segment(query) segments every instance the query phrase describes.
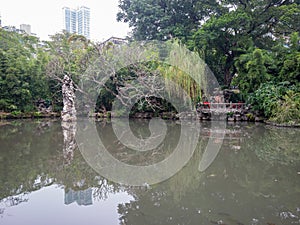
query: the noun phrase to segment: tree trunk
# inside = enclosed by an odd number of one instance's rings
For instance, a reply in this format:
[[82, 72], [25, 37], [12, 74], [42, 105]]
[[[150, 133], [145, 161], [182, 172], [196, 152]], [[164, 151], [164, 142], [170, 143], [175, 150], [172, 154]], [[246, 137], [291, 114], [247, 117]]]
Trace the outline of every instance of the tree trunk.
[[233, 77], [236, 72], [236, 69], [234, 65], [234, 54], [228, 54], [227, 58], [226, 59], [225, 69], [224, 74], [224, 84], [229, 87], [231, 83]]

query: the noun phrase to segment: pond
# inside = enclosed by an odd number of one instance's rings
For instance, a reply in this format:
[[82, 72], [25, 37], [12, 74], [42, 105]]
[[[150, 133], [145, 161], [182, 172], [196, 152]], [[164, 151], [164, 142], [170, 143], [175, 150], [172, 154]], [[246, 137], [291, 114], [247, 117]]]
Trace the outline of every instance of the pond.
[[[29, 224], [57, 225], [62, 224], [102, 224], [109, 225], [120, 224], [133, 225], [170, 224], [224, 224], [228, 225], [259, 224], [271, 225], [290, 224], [300, 224], [300, 129], [270, 127], [262, 124], [246, 123], [237, 123], [227, 124], [221, 146], [211, 163], [203, 170], [199, 170], [199, 164], [204, 155], [210, 137], [217, 129], [208, 122], [202, 122], [196, 147], [186, 164], [175, 174], [160, 182], [138, 186], [121, 184], [112, 180], [96, 171], [78, 145], [67, 138], [61, 122], [56, 120], [24, 121], [19, 120], [0, 124], [0, 224], [8, 225]], [[121, 145], [114, 134], [112, 122], [106, 121], [94, 122], [98, 135], [108, 152], [115, 158], [127, 164], [143, 166], [163, 161], [167, 157], [171, 155], [181, 134], [180, 124], [173, 121], [166, 122], [166, 137], [156, 151], [133, 151]], [[135, 120], [129, 122], [135, 137], [146, 137], [150, 135], [148, 120]]]

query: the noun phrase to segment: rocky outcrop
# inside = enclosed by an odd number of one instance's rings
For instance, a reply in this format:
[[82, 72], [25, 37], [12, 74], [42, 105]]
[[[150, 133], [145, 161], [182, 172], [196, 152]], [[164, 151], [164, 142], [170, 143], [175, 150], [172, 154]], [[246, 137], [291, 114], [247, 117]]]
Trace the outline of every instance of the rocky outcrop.
[[71, 122], [76, 121], [76, 117], [75, 100], [75, 95], [73, 82], [71, 78], [67, 75], [65, 75], [63, 81], [62, 89], [63, 103], [63, 110], [61, 114], [62, 120], [64, 122]]

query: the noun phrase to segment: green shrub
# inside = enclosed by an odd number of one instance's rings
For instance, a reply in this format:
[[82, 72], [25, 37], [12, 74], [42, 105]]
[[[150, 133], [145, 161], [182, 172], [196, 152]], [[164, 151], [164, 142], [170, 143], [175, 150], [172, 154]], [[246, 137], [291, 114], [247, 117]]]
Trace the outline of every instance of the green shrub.
[[10, 113], [13, 114], [11, 115], [18, 116], [22, 114], [22, 112], [17, 110]]
[[43, 115], [42, 114], [41, 112], [33, 112], [33, 116], [35, 117], [39, 117]]
[[298, 124], [300, 123], [300, 93], [289, 90], [278, 103], [277, 106], [275, 110], [276, 114], [271, 119], [271, 121], [273, 121], [277, 123], [287, 123], [291, 125]]
[[288, 82], [284, 82], [276, 84], [270, 82], [261, 85], [259, 89], [249, 96], [248, 101], [252, 106], [254, 110], [258, 110], [264, 114], [267, 118], [274, 122], [279, 123], [288, 123], [292, 124], [300, 122], [300, 90], [299, 86], [292, 85]]
[[17, 106], [14, 105], [10, 103], [10, 101], [4, 99], [0, 99], [0, 111], [3, 110], [1, 111], [9, 112], [17, 109]]

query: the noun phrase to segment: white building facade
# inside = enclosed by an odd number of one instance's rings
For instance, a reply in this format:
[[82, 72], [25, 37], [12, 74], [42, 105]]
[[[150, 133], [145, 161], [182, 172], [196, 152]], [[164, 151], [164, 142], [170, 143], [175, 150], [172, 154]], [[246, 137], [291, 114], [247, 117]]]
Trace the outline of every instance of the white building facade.
[[85, 6], [81, 6], [76, 9], [73, 9], [68, 7], [64, 7], [63, 10], [63, 22], [64, 30], [65, 30], [70, 33], [74, 33], [85, 36], [88, 39], [90, 39], [90, 8], [89, 8]]
[[24, 31], [26, 34], [31, 35], [32, 34], [31, 31], [31, 25], [27, 24], [21, 24], [20, 26], [20, 30]]

